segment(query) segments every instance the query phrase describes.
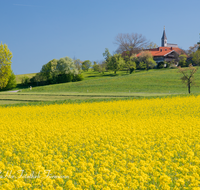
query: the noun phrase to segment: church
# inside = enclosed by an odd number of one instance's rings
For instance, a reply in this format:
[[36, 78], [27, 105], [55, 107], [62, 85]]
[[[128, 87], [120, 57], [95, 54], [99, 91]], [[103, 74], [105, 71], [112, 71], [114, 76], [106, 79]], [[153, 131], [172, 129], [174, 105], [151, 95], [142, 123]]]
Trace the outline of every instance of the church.
[[[163, 34], [161, 40], [161, 47], [156, 48], [152, 49], [146, 49], [142, 51], [148, 51], [152, 54], [153, 58], [156, 62], [157, 63], [167, 61], [165, 62], [170, 62], [175, 61], [173, 62], [178, 62], [178, 58], [180, 54], [185, 54], [185, 52], [181, 49], [179, 48], [177, 44], [167, 43], [167, 39], [165, 29], [164, 27]], [[140, 54], [140, 53], [136, 55], [139, 56]]]

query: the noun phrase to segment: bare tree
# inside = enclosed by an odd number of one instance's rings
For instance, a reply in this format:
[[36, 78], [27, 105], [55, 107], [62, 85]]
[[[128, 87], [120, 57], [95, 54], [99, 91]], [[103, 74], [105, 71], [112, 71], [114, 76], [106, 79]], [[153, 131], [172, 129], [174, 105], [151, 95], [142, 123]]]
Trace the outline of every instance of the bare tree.
[[195, 46], [190, 46], [188, 50], [186, 52], [189, 56], [193, 56], [193, 54], [197, 51], [200, 46], [200, 45], [196, 44], [193, 45]]
[[193, 67], [191, 63], [188, 68], [184, 68], [178, 67], [179, 71], [177, 71], [183, 74], [183, 77], [181, 77], [182, 82], [187, 85], [188, 89], [189, 94], [190, 93], [190, 89], [192, 84], [194, 84], [194, 74], [197, 70], [197, 68]]
[[116, 44], [118, 45], [118, 49], [116, 51], [117, 53], [121, 53], [125, 51], [140, 50], [143, 48], [144, 48], [149, 45], [149, 43], [145, 37], [141, 34], [134, 33], [130, 34], [125, 34], [119, 33], [121, 34], [118, 34], [115, 38], [114, 44]]

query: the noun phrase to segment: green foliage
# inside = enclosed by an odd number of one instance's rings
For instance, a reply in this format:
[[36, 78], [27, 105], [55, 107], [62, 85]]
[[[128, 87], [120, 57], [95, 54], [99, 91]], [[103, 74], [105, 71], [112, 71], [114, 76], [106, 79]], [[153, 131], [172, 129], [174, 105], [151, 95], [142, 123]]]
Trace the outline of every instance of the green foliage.
[[142, 61], [140, 62], [139, 63], [139, 69], [143, 70], [146, 69], [146, 64]]
[[83, 80], [83, 78], [80, 74], [75, 64], [75, 61], [68, 57], [65, 57], [58, 60], [54, 59], [48, 62], [47, 64], [43, 65], [41, 70], [40, 73], [38, 73], [30, 79], [30, 83], [33, 85], [41, 85], [52, 84], [69, 82], [74, 81], [78, 81]]
[[82, 74], [78, 74], [73, 76], [73, 81], [72, 79], [73, 82], [78, 81], [82, 81], [84, 78]]
[[55, 59], [52, 60], [47, 63], [48, 64], [43, 65], [41, 70], [40, 73], [42, 80], [47, 81], [51, 84], [52, 82], [53, 84], [53, 80], [55, 73], [57, 64], [57, 60]]
[[97, 62], [94, 61], [93, 68], [94, 71], [99, 71], [100, 69], [99, 63], [98, 65]]
[[10, 74], [9, 80], [5, 88], [5, 90], [9, 90], [15, 88], [17, 86], [15, 74], [14, 74], [12, 70], [11, 76]]
[[26, 76], [24, 76], [21, 80], [21, 84], [25, 86], [29, 84], [30, 82], [30, 78]]
[[11, 64], [12, 54], [10, 50], [8, 48], [6, 44], [3, 45], [1, 41], [0, 48], [0, 89], [4, 88], [4, 86], [5, 88], [8, 82], [12, 72], [11, 68]]
[[87, 60], [83, 62], [82, 65], [82, 70], [84, 71], [88, 71], [92, 64], [91, 61]]
[[157, 65], [157, 69], [161, 69], [164, 68], [165, 63], [163, 62], [159, 62]]
[[154, 62], [153, 57], [151, 53], [147, 51], [142, 51], [144, 52], [141, 52], [138, 59], [139, 59], [139, 62], [143, 62], [146, 66], [145, 69], [148, 70], [151, 68], [153, 68], [157, 65], [155, 61]]
[[105, 48], [105, 52], [103, 53], [103, 57], [105, 57], [106, 62], [110, 56], [111, 58], [111, 55], [108, 49], [109, 48]]
[[181, 54], [180, 56], [179, 54], [179, 62], [178, 66], [185, 67], [187, 66], [187, 61], [186, 63], [187, 57], [185, 54]]
[[116, 54], [108, 58], [106, 62], [107, 62], [107, 65], [108, 69], [114, 71], [115, 75], [117, 71], [121, 69], [125, 66], [125, 62], [123, 58], [122, 59], [121, 54]]
[[9, 90], [15, 88], [17, 86], [15, 74], [12, 72], [14, 71], [12, 71], [7, 84], [6, 87], [5, 87], [1, 90]]
[[193, 58], [192, 59], [196, 65], [199, 65], [200, 63], [200, 50], [198, 50], [194, 53], [193, 54]]
[[136, 69], [136, 63], [137, 57], [135, 56], [130, 56], [130, 52], [128, 51], [127, 51], [125, 56], [123, 57], [125, 61], [125, 67], [130, 74]]
[[78, 74], [78, 70], [77, 70], [73, 60], [72, 59], [68, 57], [64, 57], [64, 58], [59, 59], [57, 63], [55, 72], [58, 74]]
[[82, 64], [81, 60], [79, 59], [74, 59], [74, 64], [76, 68], [79, 72], [80, 73], [81, 72]]

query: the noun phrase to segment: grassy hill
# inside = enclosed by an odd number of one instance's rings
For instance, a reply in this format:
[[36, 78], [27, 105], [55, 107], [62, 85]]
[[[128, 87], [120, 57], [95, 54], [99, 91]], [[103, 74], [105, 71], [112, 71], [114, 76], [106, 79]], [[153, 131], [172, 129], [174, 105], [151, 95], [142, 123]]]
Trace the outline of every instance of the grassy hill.
[[[34, 87], [32, 92], [42, 92], [61, 93], [65, 92], [76, 93], [132, 93], [167, 93], [172, 94], [183, 93], [187, 93], [187, 89], [185, 85], [182, 84], [180, 78], [182, 75], [179, 73], [177, 73], [178, 69], [165, 69], [159, 70], [153, 69], [155, 70], [142, 71], [130, 74], [126, 74], [126, 72], [121, 72], [117, 75], [113, 75], [112, 73], [107, 73], [103, 75], [96, 72], [96, 73], [91, 71], [87, 73], [84, 73], [85, 77], [85, 80], [78, 82], [74, 82], [58, 84], [44, 86]], [[196, 86], [192, 87], [192, 93], [199, 93], [200, 91], [199, 84], [200, 86], [200, 71], [199, 69], [195, 75], [196, 82]], [[31, 90], [27, 89], [22, 92], [28, 92]]]
[[[106, 72], [103, 74], [96, 72], [91, 71], [83, 73], [85, 78], [83, 81], [66, 83], [42, 86], [33, 87], [31, 91], [28, 86], [17, 93], [0, 92], [0, 104], [9, 104], [24, 103], [29, 104], [50, 103], [55, 102], [59, 103], [68, 102], [96, 101], [133, 98], [154, 97], [172, 95], [184, 95], [188, 94], [186, 86], [180, 81], [181, 74], [177, 73], [178, 69], [165, 69], [159, 70], [153, 69], [155, 70], [143, 71], [138, 71], [134, 73], [128, 74], [124, 71], [120, 71], [115, 75], [111, 72]], [[196, 86], [191, 87], [191, 92], [195, 94], [200, 93], [200, 69], [195, 74]], [[16, 76], [19, 84], [19, 79], [25, 75]], [[35, 74], [27, 74], [27, 76], [31, 77]]]

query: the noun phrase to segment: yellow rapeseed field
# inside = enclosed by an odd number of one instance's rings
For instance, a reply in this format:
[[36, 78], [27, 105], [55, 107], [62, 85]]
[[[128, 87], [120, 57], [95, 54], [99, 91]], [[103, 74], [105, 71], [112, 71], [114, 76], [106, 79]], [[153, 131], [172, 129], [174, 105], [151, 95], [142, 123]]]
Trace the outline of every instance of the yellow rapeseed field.
[[188, 97], [180, 97], [157, 99], [150, 99], [94, 103], [70, 104], [60, 105], [16, 107], [0, 108], [0, 189], [13, 190], [11, 189], [58, 190], [89, 190], [93, 189], [98, 190], [163, 189], [200, 189], [200, 96], [190, 96]]

